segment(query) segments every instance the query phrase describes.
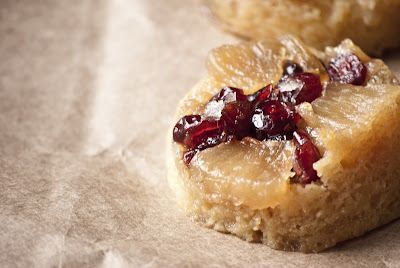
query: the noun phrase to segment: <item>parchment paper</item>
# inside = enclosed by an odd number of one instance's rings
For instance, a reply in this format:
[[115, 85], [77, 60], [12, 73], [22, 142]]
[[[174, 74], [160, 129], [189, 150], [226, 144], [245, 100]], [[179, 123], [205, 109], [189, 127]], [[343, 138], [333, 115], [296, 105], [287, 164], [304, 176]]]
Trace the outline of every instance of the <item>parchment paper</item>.
[[[235, 38], [221, 32], [201, 11], [196, 2], [180, 0], [43, 0], [39, 1], [1, 0], [0, 5], [0, 267], [192, 267], [211, 266], [260, 267], [334, 267], [400, 267], [400, 221], [394, 222], [362, 237], [345, 243], [320, 254], [305, 254], [276, 251], [259, 244], [251, 244], [234, 237], [200, 227], [190, 221], [176, 206], [165, 177], [165, 131], [171, 122], [177, 101], [205, 74], [204, 61], [207, 53], [211, 48], [224, 43], [237, 42]], [[399, 71], [397, 61], [391, 53], [387, 60]]]

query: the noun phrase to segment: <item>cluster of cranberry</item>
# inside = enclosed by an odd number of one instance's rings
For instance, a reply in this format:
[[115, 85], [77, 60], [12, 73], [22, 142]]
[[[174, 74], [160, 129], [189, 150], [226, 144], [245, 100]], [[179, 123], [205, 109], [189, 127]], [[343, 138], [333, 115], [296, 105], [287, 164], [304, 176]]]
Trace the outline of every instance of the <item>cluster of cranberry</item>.
[[[252, 137], [261, 140], [293, 140], [296, 148], [294, 158], [295, 159], [293, 169], [296, 174], [291, 180], [296, 183], [307, 184], [320, 179], [312, 165], [322, 157], [306, 131], [297, 128], [302, 116], [295, 112], [295, 105], [305, 102], [311, 102], [321, 96], [323, 89], [319, 76], [315, 74], [306, 72], [297, 64], [288, 60], [283, 66], [284, 74], [275, 86], [269, 85], [250, 95], [245, 95], [241, 89], [230, 87], [223, 88], [219, 93], [212, 97], [206, 105], [204, 115], [188, 115], [181, 118], [176, 124], [173, 130], [173, 137], [174, 141], [185, 145], [187, 149], [183, 158], [187, 165], [197, 152], [234, 139], [240, 140], [246, 137]], [[360, 85], [364, 83], [367, 71], [363, 63], [353, 54], [347, 54], [336, 57], [329, 63], [327, 70], [331, 80], [349, 84]]]

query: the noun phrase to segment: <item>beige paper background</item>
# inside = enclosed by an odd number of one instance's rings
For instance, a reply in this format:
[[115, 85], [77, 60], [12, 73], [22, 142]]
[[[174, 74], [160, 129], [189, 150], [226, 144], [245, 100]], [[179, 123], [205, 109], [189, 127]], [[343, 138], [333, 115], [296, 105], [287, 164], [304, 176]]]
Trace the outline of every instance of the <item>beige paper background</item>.
[[[190, 221], [177, 208], [166, 182], [164, 162], [165, 131], [171, 122], [177, 101], [205, 73], [204, 62], [208, 50], [223, 43], [236, 42], [234, 38], [219, 31], [192, 1], [176, 0], [43, 0], [39, 1], [17, 0], [0, 0], [0, 267], [198, 267], [202, 266], [269, 267], [400, 267], [400, 221], [395, 222], [357, 239], [347, 242], [320, 254], [305, 254], [276, 251], [259, 244], [249, 244], [229, 235], [224, 235], [198, 226]], [[393, 54], [386, 57], [388, 61], [398, 72], [400, 66]]]

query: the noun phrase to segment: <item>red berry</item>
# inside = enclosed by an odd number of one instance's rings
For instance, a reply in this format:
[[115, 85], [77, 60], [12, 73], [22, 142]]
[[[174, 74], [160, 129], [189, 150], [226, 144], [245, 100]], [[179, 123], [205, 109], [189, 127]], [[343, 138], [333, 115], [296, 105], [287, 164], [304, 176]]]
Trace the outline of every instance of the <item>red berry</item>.
[[181, 118], [177, 123], [174, 128], [173, 133], [173, 137], [174, 141], [181, 143], [187, 147], [187, 150], [184, 155], [184, 160], [187, 165], [190, 161], [197, 152], [204, 149], [215, 146], [222, 142], [226, 140], [226, 135], [223, 129], [224, 123], [219, 120], [213, 120], [201, 119], [201, 115], [189, 115]]
[[359, 85], [363, 85], [366, 79], [367, 73], [367, 69], [357, 56], [353, 54], [343, 54], [334, 58], [330, 61], [327, 69], [329, 76], [332, 81], [336, 81], [340, 83], [347, 84]]
[[200, 123], [201, 119], [201, 115], [188, 115], [183, 117], [178, 121], [174, 127], [173, 132], [173, 140], [177, 142], [183, 142], [184, 139], [187, 134], [188, 130], [189, 129], [194, 126]]
[[243, 91], [243, 90], [237, 88], [231, 87], [224, 87], [221, 91], [212, 97], [210, 101], [218, 101], [222, 100], [225, 104], [226, 103], [234, 101], [243, 101], [247, 100], [247, 98]]
[[224, 125], [224, 130], [229, 136], [229, 138], [235, 138], [239, 140], [250, 134], [251, 119], [252, 113], [252, 108], [251, 104], [247, 101], [236, 101], [225, 104], [221, 114], [221, 120]]
[[315, 146], [310, 137], [305, 131], [298, 130], [293, 133], [293, 140], [296, 147], [294, 155], [294, 164], [293, 169], [296, 174], [291, 180], [295, 183], [308, 184], [312, 182], [320, 179], [317, 174], [316, 170], [313, 168], [313, 164], [319, 160], [321, 156], [317, 147]]
[[204, 115], [205, 118], [216, 120], [220, 119], [222, 112], [222, 111], [226, 105], [227, 104], [231, 102], [247, 102], [247, 97], [243, 92], [243, 90], [231, 87], [224, 87], [220, 92], [212, 97], [206, 105]]
[[197, 149], [202, 150], [211, 147], [215, 146], [224, 141], [225, 135], [223, 131], [223, 126], [220, 121], [216, 120], [202, 120], [200, 123], [189, 128], [187, 134], [183, 140], [183, 144], [187, 146], [190, 149]]
[[257, 104], [267, 100], [276, 98], [273, 86], [274, 85], [270, 84], [262, 88], [254, 93], [250, 95], [248, 95], [248, 100], [253, 103], [254, 106], [258, 105]]
[[282, 101], [296, 105], [305, 102], [312, 102], [317, 98], [321, 96], [323, 89], [321, 84], [319, 75], [314, 74], [310, 73], [296, 73], [292, 75], [287, 75], [282, 77], [277, 86], [280, 92], [280, 97]]
[[256, 138], [260, 140], [269, 139], [292, 139], [292, 133], [296, 130], [295, 113], [292, 108], [285, 104], [277, 100], [269, 100], [258, 105], [252, 117], [252, 122], [254, 130], [254, 134]]

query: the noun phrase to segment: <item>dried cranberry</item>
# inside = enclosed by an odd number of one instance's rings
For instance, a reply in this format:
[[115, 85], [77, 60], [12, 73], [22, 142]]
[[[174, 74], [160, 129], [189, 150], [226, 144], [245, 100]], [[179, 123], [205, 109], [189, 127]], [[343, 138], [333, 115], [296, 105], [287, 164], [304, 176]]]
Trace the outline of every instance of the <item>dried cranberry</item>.
[[301, 115], [295, 112], [293, 115], [293, 119], [296, 125], [299, 124], [302, 119]]
[[182, 144], [186, 145], [189, 149], [197, 149], [202, 150], [211, 147], [215, 146], [224, 141], [225, 135], [223, 131], [223, 126], [219, 120], [202, 120], [200, 123], [189, 128], [185, 137]]
[[173, 140], [177, 142], [183, 142], [184, 139], [187, 134], [189, 128], [190, 128], [200, 123], [201, 119], [201, 115], [188, 115], [183, 117], [178, 121], [174, 127], [173, 132]]
[[290, 180], [295, 183], [307, 184], [320, 179], [317, 174], [316, 170], [313, 168], [313, 164], [321, 158], [318, 148], [315, 146], [310, 137], [305, 131], [298, 130], [293, 133], [294, 138], [293, 140], [296, 147], [294, 154], [294, 164], [293, 169], [296, 175]]
[[291, 107], [277, 100], [269, 100], [258, 105], [252, 117], [252, 123], [254, 130], [254, 134], [257, 139], [262, 140], [269, 138], [272, 139], [292, 139], [292, 133], [296, 130], [295, 113]]
[[298, 73], [302, 73], [303, 71], [302, 67], [294, 61], [286, 60], [283, 64], [283, 75], [292, 75]]
[[241, 139], [250, 134], [251, 119], [252, 113], [252, 107], [249, 101], [236, 101], [225, 104], [221, 114], [221, 120], [224, 124], [224, 130], [229, 136], [229, 138], [234, 138]]
[[[186, 151], [183, 156], [184, 162], [188, 165], [197, 152], [217, 145], [223, 142], [233, 139], [241, 139], [247, 136], [251, 136], [260, 140], [271, 139], [287, 140], [293, 138], [293, 134], [297, 129], [297, 125], [301, 119], [300, 115], [295, 112], [294, 105], [306, 101], [310, 102], [321, 95], [322, 87], [319, 76], [309, 73], [304, 73], [301, 67], [295, 63], [287, 61], [284, 66], [284, 74], [276, 88], [270, 84], [247, 97], [241, 89], [230, 87], [225, 87], [218, 94], [214, 95], [206, 105], [204, 113], [200, 115], [187, 115], [178, 121], [173, 130], [173, 139], [186, 146]], [[306, 177], [308, 170], [303, 168], [301, 160], [299, 165], [295, 167], [296, 174], [304, 169], [305, 171], [298, 176], [300, 182], [311, 180]], [[298, 148], [300, 157], [302, 151]]]
[[344, 84], [363, 85], [365, 81], [367, 73], [367, 69], [357, 56], [353, 54], [343, 54], [334, 58], [330, 61], [327, 69], [330, 79]]
[[222, 142], [226, 140], [226, 135], [223, 128], [224, 123], [219, 120], [212, 120], [202, 119], [200, 115], [189, 115], [181, 118], [177, 123], [174, 128], [173, 133], [173, 137], [174, 141], [181, 143], [186, 146], [188, 150], [184, 155], [184, 161], [188, 164], [195, 154], [200, 150], [215, 146]]
[[254, 104], [254, 106], [257, 104], [270, 99], [276, 99], [276, 93], [274, 89], [272, 84], [270, 84], [262, 88], [254, 93], [250, 95], [248, 95], [248, 100]]
[[231, 87], [224, 87], [221, 91], [212, 97], [210, 101], [218, 101], [222, 100], [225, 104], [226, 103], [234, 101], [243, 101], [247, 100], [247, 98], [243, 91], [243, 90], [237, 88]]
[[310, 73], [296, 73], [292, 75], [287, 75], [282, 77], [277, 86], [280, 91], [280, 96], [282, 101], [296, 105], [305, 102], [311, 102], [320, 96], [321, 96], [323, 88], [322, 87], [319, 75], [314, 74]]
[[211, 119], [216, 120], [220, 119], [223, 110], [226, 105], [231, 102], [247, 102], [247, 97], [243, 92], [241, 89], [239, 89], [231, 87], [224, 87], [220, 92], [212, 97], [206, 105], [204, 113], [204, 117]]

